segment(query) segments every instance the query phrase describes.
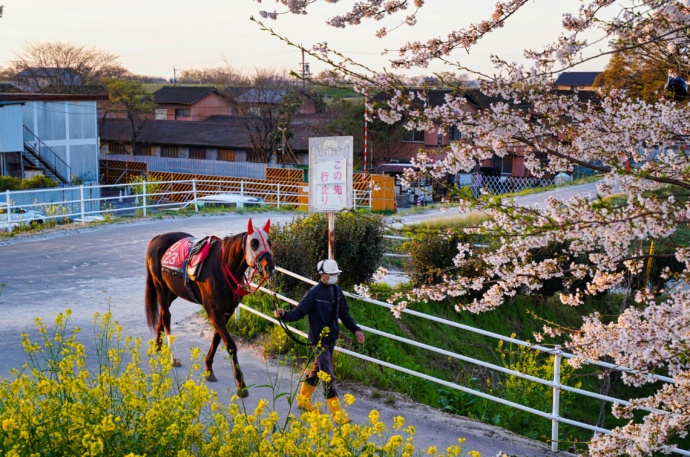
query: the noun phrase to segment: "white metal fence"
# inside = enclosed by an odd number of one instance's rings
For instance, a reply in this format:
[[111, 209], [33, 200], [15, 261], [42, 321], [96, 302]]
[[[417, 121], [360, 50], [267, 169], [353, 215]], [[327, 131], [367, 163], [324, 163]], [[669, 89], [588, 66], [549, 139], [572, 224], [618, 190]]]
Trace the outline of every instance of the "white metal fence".
[[[360, 325], [366, 332], [415, 346], [441, 355], [544, 385], [552, 388], [552, 411], [542, 411], [446, 380], [432, 376], [342, 348], [336, 347], [337, 351], [456, 390], [473, 395], [548, 419], [552, 422], [551, 443], [553, 452], [558, 451], [560, 423], [589, 430], [595, 433], [611, 433], [611, 430], [594, 425], [569, 419], [561, 415], [560, 399], [561, 391], [571, 392], [575, 394], [622, 405], [630, 405], [629, 401], [561, 384], [561, 365], [564, 359], [574, 358], [573, 354], [565, 352], [558, 348], [554, 349], [530, 343], [422, 313], [406, 308], [403, 313], [423, 319], [443, 324], [453, 328], [474, 333], [549, 354], [553, 357], [554, 379], [543, 379], [502, 366], [486, 362], [375, 329]], [[346, 297], [354, 298], [370, 304], [391, 309], [391, 304], [345, 292]], [[274, 323], [279, 324], [276, 319], [240, 303], [235, 315], [239, 318], [240, 308]], [[588, 361], [592, 365], [624, 372], [634, 372], [631, 369], [613, 364], [596, 361]], [[278, 267], [278, 271], [312, 285], [317, 282]], [[295, 306], [296, 301], [261, 286], [261, 290]], [[690, 456], [690, 451], [671, 447], [668, 451], [681, 455]], [[665, 376], [653, 375], [658, 382], [674, 383], [673, 379]], [[291, 331], [306, 337], [305, 333], [293, 327], [288, 327]]]
[[[101, 220], [113, 216], [148, 215], [153, 212], [168, 210], [178, 210], [184, 206], [198, 211], [203, 204], [201, 198], [221, 194], [233, 194], [235, 202], [226, 205], [241, 207], [251, 205], [273, 206], [279, 209], [288, 205], [292, 207], [308, 207], [308, 194], [301, 193], [301, 188], [306, 185], [293, 185], [265, 183], [258, 184], [251, 181], [241, 181], [231, 184], [192, 179], [194, 180], [144, 182], [115, 185], [86, 185], [48, 189], [38, 189], [4, 192], [4, 201], [0, 196], [0, 230], [10, 232], [19, 225], [29, 221], [21, 218], [24, 211], [33, 211], [39, 214], [36, 218], [44, 222], [53, 221], [59, 223], [79, 222], [84, 223]], [[355, 208], [371, 208], [372, 191], [359, 191], [354, 189], [353, 202]], [[248, 197], [257, 197], [263, 201], [250, 202]]]

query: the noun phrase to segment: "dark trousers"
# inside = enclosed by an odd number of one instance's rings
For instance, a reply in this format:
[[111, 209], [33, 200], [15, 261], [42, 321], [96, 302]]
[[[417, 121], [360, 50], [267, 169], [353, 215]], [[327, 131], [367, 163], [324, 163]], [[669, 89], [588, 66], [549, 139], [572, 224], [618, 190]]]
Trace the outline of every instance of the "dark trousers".
[[316, 387], [319, 381], [318, 374], [319, 371], [323, 371], [330, 376], [330, 382], [326, 383], [324, 387], [326, 399], [338, 396], [335, 385], [335, 377], [333, 365], [333, 357], [335, 342], [323, 342], [321, 346], [315, 349], [318, 353], [316, 361], [304, 382]]

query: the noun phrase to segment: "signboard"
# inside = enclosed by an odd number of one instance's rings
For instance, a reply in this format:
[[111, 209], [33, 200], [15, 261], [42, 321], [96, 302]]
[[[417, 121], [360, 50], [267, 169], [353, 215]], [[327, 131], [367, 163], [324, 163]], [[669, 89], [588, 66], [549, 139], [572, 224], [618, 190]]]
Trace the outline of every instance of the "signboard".
[[353, 136], [341, 136], [339, 137], [317, 137], [309, 139], [309, 211], [314, 212], [332, 212], [352, 208], [353, 196]]

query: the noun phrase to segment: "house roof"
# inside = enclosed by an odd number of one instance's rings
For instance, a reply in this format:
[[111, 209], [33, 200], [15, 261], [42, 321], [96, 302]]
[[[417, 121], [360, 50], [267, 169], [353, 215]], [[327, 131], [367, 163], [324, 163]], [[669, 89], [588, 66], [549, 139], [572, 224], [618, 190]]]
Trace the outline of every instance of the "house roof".
[[47, 101], [93, 101], [108, 100], [108, 94], [66, 94], [44, 93], [0, 93], [0, 100], [17, 101], [40, 101], [38, 102]]
[[[196, 121], [152, 120], [144, 122], [141, 126], [141, 130], [137, 137], [137, 142], [152, 144], [209, 147], [236, 148], [247, 149], [252, 147], [247, 131], [238, 118], [221, 122]], [[109, 118], [101, 121], [99, 128], [101, 140], [106, 141], [131, 141], [131, 122], [127, 119], [115, 119]]]
[[164, 86], [153, 93], [155, 102], [159, 104], [170, 104], [191, 105], [204, 98], [212, 93], [220, 94], [214, 87], [206, 86]]
[[280, 103], [287, 93], [287, 89], [263, 89], [251, 88], [242, 95], [238, 97], [238, 101], [245, 103], [259, 103], [276, 104]]
[[[214, 116], [204, 121], [149, 120], [142, 124], [141, 131], [137, 137], [137, 142], [152, 144], [225, 148], [249, 149], [253, 147], [247, 130], [240, 116]], [[99, 122], [99, 133], [102, 141], [112, 141], [129, 142], [131, 138], [131, 122], [127, 119], [108, 118]], [[309, 137], [317, 136], [317, 130], [313, 125], [301, 123], [293, 123], [290, 127], [291, 138], [287, 141], [293, 150], [308, 150]]]
[[564, 72], [560, 74], [554, 83], [557, 86], [592, 86], [596, 77], [602, 72]]

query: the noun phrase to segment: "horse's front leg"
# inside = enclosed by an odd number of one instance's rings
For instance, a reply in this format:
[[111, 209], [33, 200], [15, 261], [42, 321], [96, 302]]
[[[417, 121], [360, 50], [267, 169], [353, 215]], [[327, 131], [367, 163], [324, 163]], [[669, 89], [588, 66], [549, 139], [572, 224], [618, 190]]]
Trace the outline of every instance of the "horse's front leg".
[[212, 367], [214, 357], [218, 346], [220, 342], [221, 338], [220, 334], [216, 331], [213, 335], [211, 345], [205, 359], [206, 369], [207, 375], [206, 380], [209, 382], [217, 382], [217, 378], [214, 374]]
[[248, 392], [239, 363], [237, 355], [238, 350], [236, 345], [229, 333], [226, 326], [229, 319], [230, 315], [225, 315], [220, 312], [214, 312], [211, 319], [216, 330], [213, 339], [211, 348], [207, 357], [207, 370], [211, 373], [210, 369], [217, 346], [217, 337], [222, 339], [232, 360], [234, 376], [236, 381], [237, 393], [239, 397], [244, 398], [248, 396]]

